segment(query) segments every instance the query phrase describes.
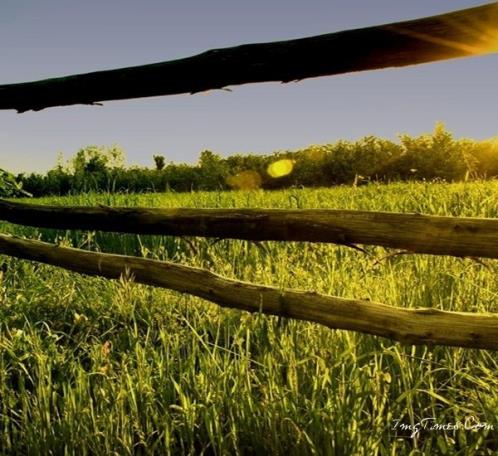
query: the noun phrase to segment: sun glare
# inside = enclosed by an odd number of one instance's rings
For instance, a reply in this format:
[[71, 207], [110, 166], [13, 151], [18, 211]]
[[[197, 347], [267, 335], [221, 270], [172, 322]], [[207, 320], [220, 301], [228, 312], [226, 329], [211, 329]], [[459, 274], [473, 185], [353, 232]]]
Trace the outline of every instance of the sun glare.
[[497, 29], [493, 29], [487, 32], [485, 32], [485, 36], [488, 38], [484, 41], [486, 41], [486, 45], [483, 50], [489, 53], [493, 53], [498, 52], [498, 27]]
[[453, 49], [468, 55], [480, 55], [490, 53], [498, 52], [498, 23], [495, 21], [498, 13], [498, 4], [491, 5], [487, 15], [483, 16], [480, 20], [470, 20], [464, 16], [451, 18], [445, 18], [446, 26], [449, 26], [449, 31], [447, 35], [425, 33], [394, 25], [388, 28], [402, 35], [406, 35], [430, 43], [436, 44], [441, 46], [447, 48], [450, 56]]
[[283, 159], [272, 163], [268, 166], [267, 171], [268, 175], [273, 178], [277, 178], [285, 176], [289, 174], [293, 171], [294, 165], [294, 160], [288, 159]]

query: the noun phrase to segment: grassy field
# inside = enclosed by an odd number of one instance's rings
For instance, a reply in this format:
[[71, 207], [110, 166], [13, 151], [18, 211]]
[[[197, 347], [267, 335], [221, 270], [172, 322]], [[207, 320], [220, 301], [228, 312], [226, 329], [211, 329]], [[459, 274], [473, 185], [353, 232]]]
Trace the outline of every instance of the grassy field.
[[[176, 454], [401, 455], [436, 454], [485, 455], [498, 454], [498, 356], [495, 352], [441, 347], [405, 347], [382, 338], [326, 329], [314, 324], [221, 309], [199, 299], [122, 280], [114, 282], [77, 275], [56, 268], [1, 256], [0, 311], [0, 454]], [[405, 307], [431, 307], [448, 310], [498, 312], [498, 262], [417, 255], [392, 256], [379, 262], [387, 253], [383, 248], [367, 247], [367, 254], [349, 248], [305, 243], [259, 243], [109, 234], [56, 232], [2, 224], [1, 231], [95, 250], [139, 255], [203, 267], [226, 276], [259, 283], [311, 290], [345, 297], [364, 298]], [[87, 195], [39, 200], [51, 204], [212, 207], [345, 208], [498, 218], [498, 182], [452, 184], [400, 184], [273, 192], [246, 192], [130, 195]], [[422, 430], [412, 438], [409, 430], [394, 429], [396, 422], [414, 425], [426, 417], [440, 424], [486, 423], [495, 429]]]

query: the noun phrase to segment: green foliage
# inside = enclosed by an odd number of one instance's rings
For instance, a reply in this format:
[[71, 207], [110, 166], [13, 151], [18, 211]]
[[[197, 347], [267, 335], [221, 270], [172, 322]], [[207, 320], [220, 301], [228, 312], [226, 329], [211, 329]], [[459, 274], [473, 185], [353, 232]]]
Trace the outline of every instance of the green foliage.
[[[456, 138], [439, 122], [431, 134], [424, 134], [416, 137], [401, 135], [398, 142], [372, 136], [353, 141], [339, 141], [333, 144], [311, 145], [299, 151], [279, 151], [269, 155], [235, 155], [224, 158], [208, 150], [202, 151], [196, 165], [172, 163], [166, 164], [164, 156], [154, 155], [155, 168], [124, 167], [124, 153], [118, 145], [109, 148], [92, 146], [81, 149], [71, 161], [69, 167], [59, 165], [45, 175], [32, 174], [21, 178], [24, 188], [36, 196], [59, 195], [89, 191], [124, 192], [176, 191], [207, 190], [214, 191], [244, 187], [238, 183], [246, 177], [251, 176], [249, 188], [277, 189], [293, 187], [326, 187], [344, 184], [363, 184], [370, 181], [383, 182], [414, 180], [442, 180], [452, 182], [466, 179], [491, 178], [498, 176], [498, 141], [494, 139], [483, 141]], [[270, 164], [283, 159], [292, 160], [293, 168], [289, 174], [277, 178], [271, 177], [267, 171]]]
[[22, 184], [12, 174], [0, 168], [0, 197], [30, 196], [32, 195], [24, 190], [23, 191]]
[[498, 176], [498, 138], [493, 138], [493, 139], [477, 142], [470, 140], [461, 140], [460, 143], [465, 152], [468, 170], [473, 176], [484, 177], [494, 177]]
[[[70, 162], [73, 173], [72, 190], [77, 192], [81, 191], [98, 190], [112, 190], [113, 177], [119, 170], [123, 169], [125, 157], [124, 152], [119, 146], [106, 147], [92, 146], [88, 146], [80, 149]], [[59, 172], [64, 172], [59, 168]]]
[[[219, 308], [194, 297], [135, 284], [131, 278], [112, 281], [84, 276], [40, 264], [2, 257], [0, 296], [0, 454], [131, 455], [135, 454], [390, 455], [497, 455], [498, 403], [498, 360], [493, 352], [455, 348], [402, 346], [387, 339], [325, 328], [315, 324]], [[0, 231], [96, 250], [166, 259], [242, 280], [382, 302], [410, 308], [421, 307], [470, 312], [498, 312], [498, 262], [422, 255], [387, 256], [381, 247], [366, 247], [369, 256], [350, 248], [323, 244], [268, 242], [262, 243], [206, 239], [41, 230], [2, 223]], [[338, 208], [467, 216], [498, 217], [498, 181], [433, 184], [414, 182], [327, 189], [136, 194], [83, 194], [40, 200], [43, 204], [196, 207]], [[431, 417], [441, 424], [460, 422], [472, 416], [496, 429], [423, 431], [416, 440], [392, 429], [396, 418], [407, 424]]]
[[153, 158], [155, 165], [157, 171], [161, 171], [165, 166], [166, 165], [165, 161], [165, 157], [160, 155], [154, 155]]
[[408, 169], [417, 175], [429, 180], [438, 178], [449, 181], [461, 180], [464, 176], [467, 170], [464, 153], [460, 143], [456, 142], [451, 133], [447, 132], [442, 124], [438, 124], [435, 129], [433, 135], [424, 135], [417, 138], [412, 138], [407, 135], [401, 136], [401, 144], [403, 149], [403, 153], [400, 158], [400, 172], [404, 172], [406, 177]]
[[228, 175], [228, 168], [224, 160], [218, 155], [208, 150], [201, 152], [198, 163], [200, 179], [200, 185], [196, 188], [203, 190], [222, 190], [227, 188], [226, 180]]
[[120, 168], [124, 166], [124, 161], [125, 157], [124, 152], [119, 146], [106, 147], [92, 146], [87, 146], [87, 147], [80, 149], [71, 161], [72, 166], [75, 174], [79, 174], [104, 172], [111, 169]]

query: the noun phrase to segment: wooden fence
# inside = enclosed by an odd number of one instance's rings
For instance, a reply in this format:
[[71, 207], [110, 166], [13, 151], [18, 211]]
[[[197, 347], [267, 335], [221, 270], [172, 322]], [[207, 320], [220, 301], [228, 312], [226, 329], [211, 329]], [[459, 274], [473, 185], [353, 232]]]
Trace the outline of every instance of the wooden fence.
[[[94, 104], [101, 101], [202, 91], [237, 84], [278, 80], [284, 82], [319, 76], [421, 63], [498, 51], [498, 2], [479, 7], [423, 19], [282, 42], [255, 44], [211, 51], [181, 60], [27, 83], [0, 86], [0, 109], [15, 109], [20, 112], [77, 103]], [[357, 211], [324, 210], [216, 209], [175, 209], [47, 206], [0, 200], [0, 220], [26, 225], [49, 228], [115, 231], [131, 233], [210, 237], [255, 240], [326, 242], [354, 247], [358, 244], [376, 245], [426, 254], [498, 258], [498, 220]], [[440, 311], [435, 309], [406, 309], [373, 302], [347, 299], [294, 290], [285, 290], [227, 279], [201, 269], [141, 258], [84, 251], [0, 234], [0, 253], [61, 267], [76, 272], [115, 279], [125, 273], [132, 275], [137, 282], [191, 294], [223, 306], [316, 322], [332, 328], [351, 330], [386, 337], [407, 344], [433, 344], [498, 350], [498, 315]]]
[[409, 252], [462, 257], [475, 257], [498, 258], [498, 219], [446, 217], [417, 214], [320, 209], [197, 209], [179, 208], [169, 209], [130, 207], [80, 207], [39, 205], [0, 200], [0, 219], [13, 223], [43, 228], [92, 230], [142, 234], [150, 234], [176, 236], [192, 236], [260, 241], [297, 241], [331, 243], [353, 247], [357, 244], [374, 245], [405, 250]]
[[266, 43], [250, 44], [229, 48], [211, 50], [198, 55], [182, 59], [148, 65], [76, 75], [33, 82], [0, 86], [0, 109], [15, 109], [20, 112], [31, 110], [40, 110], [48, 107], [77, 104], [94, 104], [102, 101], [187, 93], [194, 93], [240, 84], [271, 81], [290, 82], [318, 76], [335, 75], [343, 73], [404, 66], [454, 58], [485, 54], [498, 51], [498, 1], [487, 5], [442, 15], [410, 21], [340, 32], [294, 40]]

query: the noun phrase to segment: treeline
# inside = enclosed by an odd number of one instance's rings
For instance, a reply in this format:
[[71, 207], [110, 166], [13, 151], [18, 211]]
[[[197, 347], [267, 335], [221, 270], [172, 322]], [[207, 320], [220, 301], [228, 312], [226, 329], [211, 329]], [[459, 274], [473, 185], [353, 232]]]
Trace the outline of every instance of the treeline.
[[151, 168], [141, 167], [125, 167], [124, 162], [124, 152], [118, 147], [87, 147], [79, 151], [73, 159], [66, 163], [59, 162], [57, 166], [45, 174], [21, 174], [16, 177], [23, 189], [34, 196], [51, 195], [60, 195], [90, 191], [124, 192], [174, 191], [244, 189], [275, 189], [293, 186], [314, 187], [359, 183], [374, 181], [386, 182], [402, 180], [438, 180], [453, 181], [478, 178], [490, 178], [498, 176], [498, 139], [479, 141], [468, 139], [457, 139], [439, 123], [432, 133], [415, 137], [402, 134], [397, 142], [372, 136], [366, 137], [354, 142], [340, 141], [333, 144], [312, 146], [296, 151], [282, 151], [267, 155], [234, 155], [224, 158], [210, 151], [202, 152], [196, 165], [168, 163], [163, 156], [155, 155]]

